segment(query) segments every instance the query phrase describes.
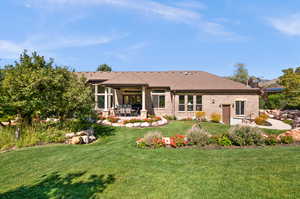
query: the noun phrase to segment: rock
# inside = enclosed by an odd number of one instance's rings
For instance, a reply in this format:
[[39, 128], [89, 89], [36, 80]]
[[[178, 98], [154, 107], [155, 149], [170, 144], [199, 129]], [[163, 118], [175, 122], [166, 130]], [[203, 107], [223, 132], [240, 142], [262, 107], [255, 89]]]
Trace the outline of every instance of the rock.
[[117, 127], [119, 127], [123, 125], [120, 123], [112, 123], [112, 126]]
[[147, 122], [143, 122], [142, 124], [141, 122], [141, 127], [149, 127], [150, 125], [151, 124]]
[[157, 122], [159, 126], [164, 125], [166, 123], [162, 120], [161, 120]]
[[67, 138], [71, 138], [75, 136], [77, 134], [73, 133], [69, 133], [65, 134], [66, 139]]
[[129, 128], [132, 128], [134, 126], [133, 123], [127, 123], [125, 126]]
[[97, 138], [94, 136], [89, 136], [90, 143], [91, 142], [92, 142], [96, 140]]
[[135, 123], [133, 123], [133, 126], [136, 127], [141, 127], [141, 123], [139, 122]]
[[81, 136], [83, 143], [88, 144], [89, 142], [89, 136]]
[[85, 130], [77, 132], [76, 135], [79, 136], [85, 136], [86, 135], [87, 136], [94, 135], [94, 130], [90, 129], [89, 130]]
[[154, 126], [158, 126], [158, 122], [152, 122], [152, 124], [150, 125]]
[[78, 136], [72, 138], [70, 143], [73, 144], [81, 144], [82, 142], [82, 138]]
[[277, 137], [277, 140], [279, 140], [282, 138], [280, 137], [286, 136], [290, 136], [294, 138], [292, 139], [296, 142], [300, 142], [300, 129], [293, 129], [295, 130], [291, 130], [281, 134]]

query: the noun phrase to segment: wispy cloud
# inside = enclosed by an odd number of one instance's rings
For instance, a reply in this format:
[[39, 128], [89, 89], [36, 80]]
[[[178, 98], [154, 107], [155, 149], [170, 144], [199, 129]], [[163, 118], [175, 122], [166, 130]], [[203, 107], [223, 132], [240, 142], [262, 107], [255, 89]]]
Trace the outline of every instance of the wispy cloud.
[[112, 42], [114, 40], [122, 38], [124, 36], [116, 36], [118, 35], [108, 36], [91, 37], [87, 36], [67, 37], [61, 36], [45, 35], [39, 34], [41, 35], [34, 35], [28, 38], [21, 42], [17, 42], [5, 40], [0, 40], [0, 52], [1, 58], [8, 58], [10, 59], [15, 58], [25, 49], [32, 51], [37, 51], [35, 50], [46, 52], [50, 52], [58, 49], [74, 47], [83, 47], [95, 45], [101, 45]]
[[178, 6], [179, 7], [191, 9], [201, 9], [199, 10], [206, 9], [207, 7], [207, 6], [199, 1], [193, 0], [188, 0], [184, 1], [180, 1], [175, 3], [174, 5]]
[[177, 2], [177, 6], [174, 4], [172, 5], [160, 3], [156, 1], [150, 0], [44, 0], [42, 5], [39, 0], [28, 0], [26, 4], [32, 7], [41, 7], [47, 8], [51, 7], [58, 8], [63, 8], [67, 9], [71, 6], [76, 6], [81, 8], [85, 7], [98, 6], [102, 6], [104, 5], [109, 6], [120, 7], [133, 10], [140, 13], [140, 14], [149, 16], [150, 15], [162, 18], [166, 20], [173, 21], [177, 23], [181, 23], [193, 26], [202, 31], [214, 35], [219, 35], [229, 37], [233, 35], [230, 31], [225, 30], [224, 25], [205, 19], [202, 14], [191, 8], [203, 8], [204, 5], [194, 0], [190, 0], [184, 1], [180, 3]]
[[269, 18], [268, 20], [274, 28], [281, 32], [287, 35], [294, 36], [300, 36], [300, 13], [299, 13], [284, 17], [273, 18]]

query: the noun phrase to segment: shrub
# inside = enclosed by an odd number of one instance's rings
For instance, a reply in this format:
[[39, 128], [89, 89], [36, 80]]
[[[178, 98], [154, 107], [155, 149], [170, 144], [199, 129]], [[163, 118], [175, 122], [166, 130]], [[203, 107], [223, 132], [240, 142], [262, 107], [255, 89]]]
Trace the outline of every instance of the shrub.
[[120, 119], [120, 118], [110, 116], [110, 117], [105, 118], [110, 122], [113, 123], [117, 123]]
[[265, 108], [270, 109], [282, 109], [287, 105], [287, 101], [286, 97], [282, 94], [273, 94], [269, 95], [265, 105]]
[[177, 120], [176, 116], [170, 115], [164, 115], [163, 117], [168, 120]]
[[268, 145], [275, 145], [277, 143], [277, 139], [275, 135], [271, 135], [266, 138], [265, 139], [265, 144]]
[[220, 123], [221, 119], [221, 115], [218, 113], [212, 113], [211, 116], [211, 121], [216, 123]]
[[293, 124], [293, 120], [289, 119], [285, 119], [287, 120], [283, 120], [283, 122], [292, 126]]
[[260, 117], [265, 120], [269, 119], [269, 116], [265, 113], [264, 113], [260, 114], [259, 118]]
[[206, 131], [204, 129], [197, 127], [199, 128], [192, 128], [192, 129], [188, 131], [187, 136], [187, 140], [193, 143], [194, 144], [201, 146], [205, 146], [205, 145], [209, 144], [209, 142], [210, 134]]
[[217, 139], [217, 141], [218, 145], [225, 146], [231, 146], [232, 144], [231, 140], [229, 139], [227, 135], [223, 135]]
[[193, 119], [189, 117], [185, 118], [179, 120], [181, 121], [192, 121]]
[[206, 120], [205, 115], [206, 117], [206, 113], [203, 111], [199, 111], [195, 113], [195, 116], [197, 120], [201, 121], [205, 121]]
[[256, 117], [255, 120], [254, 120], [257, 125], [262, 125], [267, 126], [270, 124], [266, 121], [266, 117], [264, 116], [258, 116], [260, 117]]
[[293, 137], [291, 136], [281, 136], [280, 138], [280, 142], [283, 144], [290, 144], [294, 142]]
[[147, 133], [144, 136], [144, 141], [147, 146], [156, 148], [162, 146], [163, 146], [162, 138], [162, 134], [160, 132], [156, 131], [151, 131]]
[[176, 135], [170, 138], [171, 142], [171, 146], [176, 147], [182, 147], [186, 145], [187, 144], [189, 143], [185, 140], [185, 138], [187, 136], [182, 135]]
[[231, 140], [232, 144], [240, 146], [251, 145], [263, 145], [264, 143], [264, 137], [262, 136], [262, 132], [260, 129], [247, 126], [235, 126], [230, 129], [228, 134], [228, 138]]

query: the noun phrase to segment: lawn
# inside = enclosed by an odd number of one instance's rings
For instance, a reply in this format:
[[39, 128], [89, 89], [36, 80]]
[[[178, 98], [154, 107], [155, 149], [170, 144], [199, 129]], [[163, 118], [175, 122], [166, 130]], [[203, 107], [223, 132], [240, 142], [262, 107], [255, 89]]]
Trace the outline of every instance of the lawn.
[[[15, 151], [0, 154], [0, 198], [26, 199], [41, 198], [155, 198], [205, 198], [209, 199], [216, 198], [268, 198], [272, 199], [293, 198], [300, 198], [300, 147], [286, 147], [282, 146], [247, 149], [202, 150], [198, 149], [174, 149], [162, 148], [153, 150], [149, 149], [139, 149], [135, 147], [135, 140], [151, 129], [136, 129], [116, 128], [111, 131], [111, 135], [101, 139], [97, 143], [88, 145], [52, 145], [39, 147], [25, 148]], [[194, 123], [190, 121], [174, 122], [164, 127], [154, 128], [159, 130], [165, 135], [172, 135], [185, 132]], [[212, 134], [223, 133], [229, 127], [219, 124], [203, 123], [203, 127], [209, 130]]]

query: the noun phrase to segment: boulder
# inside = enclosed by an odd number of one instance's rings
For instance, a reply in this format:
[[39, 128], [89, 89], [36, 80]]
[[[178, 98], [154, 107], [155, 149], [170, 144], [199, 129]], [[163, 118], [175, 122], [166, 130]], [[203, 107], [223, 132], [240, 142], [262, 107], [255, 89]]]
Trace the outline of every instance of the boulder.
[[77, 134], [73, 133], [69, 133], [65, 134], [66, 139], [67, 138], [71, 138], [75, 136]]
[[91, 142], [92, 142], [96, 140], [97, 138], [94, 136], [89, 136], [90, 143]]
[[89, 141], [89, 136], [85, 135], [87, 136], [81, 136], [81, 138], [84, 144], [89, 144], [90, 140]]
[[295, 130], [291, 130], [286, 132], [279, 135], [278, 134], [277, 140], [279, 140], [282, 138], [280, 137], [286, 136], [290, 136], [294, 138], [292, 139], [296, 142], [300, 142], [300, 129], [293, 129]]
[[152, 122], [152, 124], [150, 125], [154, 126], [158, 126], [158, 122]]
[[137, 127], [141, 127], [141, 123], [139, 122], [137, 122], [132, 124], [134, 125], [132, 126]]
[[147, 122], [143, 122], [142, 124], [141, 122], [141, 127], [149, 127], [150, 125], [151, 124]]
[[82, 138], [78, 136], [72, 138], [70, 143], [73, 144], [81, 144], [82, 142]]
[[119, 127], [123, 125], [120, 123], [112, 123], [112, 126], [117, 127]]
[[134, 127], [133, 123], [127, 123], [125, 126], [129, 128], [130, 128]]

